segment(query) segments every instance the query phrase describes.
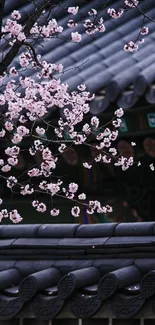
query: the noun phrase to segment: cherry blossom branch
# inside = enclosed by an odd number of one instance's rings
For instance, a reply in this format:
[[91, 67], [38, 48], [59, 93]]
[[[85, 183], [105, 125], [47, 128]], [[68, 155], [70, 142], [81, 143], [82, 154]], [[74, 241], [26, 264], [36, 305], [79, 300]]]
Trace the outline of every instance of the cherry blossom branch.
[[[133, 2], [134, 4], [134, 6], [144, 17], [145, 18], [155, 23], [155, 20], [151, 18], [151, 17], [146, 14], [145, 13], [140, 7]], [[132, 1], [133, 0], [131, 0], [131, 1]]]
[[37, 57], [37, 55], [35, 51], [34, 46], [29, 42], [24, 41], [20, 43], [23, 45], [24, 45], [29, 49], [30, 49], [33, 55], [33, 58], [36, 63], [38, 67], [43, 68], [42, 64], [40, 63]]
[[[16, 41], [13, 45], [9, 52], [7, 53], [5, 57], [0, 64], [0, 75], [2, 76], [4, 72], [5, 72], [7, 68], [11, 63], [17, 54], [20, 49], [23, 43], [17, 40]], [[43, 10], [50, 4], [51, 4], [51, 0], [44, 0], [43, 4], [42, 4], [36, 8], [37, 10], [31, 15], [26, 24], [23, 30], [24, 34], [27, 35], [28, 35], [32, 27], [37, 20], [40, 16], [41, 15]]]

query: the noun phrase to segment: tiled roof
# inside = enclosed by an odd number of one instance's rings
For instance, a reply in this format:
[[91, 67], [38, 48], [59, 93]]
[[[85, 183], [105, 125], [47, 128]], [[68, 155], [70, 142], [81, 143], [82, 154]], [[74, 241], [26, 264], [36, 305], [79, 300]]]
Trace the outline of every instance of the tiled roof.
[[67, 304], [74, 317], [81, 318], [89, 318], [94, 316], [104, 305], [107, 299], [111, 307], [113, 315], [120, 318], [124, 317], [129, 318], [136, 315], [143, 307], [147, 300], [155, 295], [155, 222], [149, 222], [147, 223], [116, 223], [87, 225], [71, 224], [17, 225], [8, 225], [0, 226], [0, 320], [6, 320], [15, 317], [18, 313], [22, 311], [25, 305], [30, 304], [33, 315], [37, 318], [44, 319], [52, 319], [61, 313], [63, 307]]
[[[75, 89], [78, 84], [85, 83], [90, 91], [98, 94], [100, 90], [105, 90], [93, 101], [91, 109], [92, 113], [98, 113], [107, 109], [111, 102], [116, 102], [120, 106], [126, 109], [133, 107], [142, 95], [150, 105], [155, 103], [155, 92], [154, 83], [155, 79], [154, 64], [155, 58], [154, 43], [155, 37], [154, 26], [154, 22], [148, 20], [145, 24], [148, 26], [150, 31], [145, 40], [144, 44], [139, 45], [139, 50], [135, 53], [127, 53], [122, 49], [126, 43], [137, 38], [142, 21], [142, 17], [138, 10], [132, 9], [127, 12], [123, 18], [117, 20], [109, 18], [105, 13], [105, 20], [106, 32], [93, 35], [86, 35], [84, 31], [84, 26], [80, 25], [79, 30], [82, 34], [83, 40], [81, 44], [76, 44], [66, 41], [72, 30], [65, 28], [67, 20], [67, 14], [63, 8], [73, 4], [73, 0], [65, 0], [63, 5], [54, 10], [53, 16], [57, 18], [60, 25], [64, 26], [64, 30], [61, 39], [53, 39], [45, 42], [43, 47], [37, 45], [34, 49], [42, 54], [43, 58], [52, 62], [62, 63], [66, 71], [62, 78], [63, 81], [68, 83], [71, 89]], [[8, 16], [12, 9], [19, 9], [23, 13], [25, 18], [32, 9], [34, 5], [24, 0], [20, 1], [14, 1], [8, 0], [6, 3], [5, 15]], [[98, 0], [86, 4], [86, 1], [76, 0], [73, 5], [80, 5], [80, 10], [78, 15], [73, 17], [78, 22], [81, 18], [81, 13], [86, 15], [92, 6], [98, 10], [101, 10], [102, 2]], [[140, 8], [145, 12], [147, 16], [154, 18], [155, 14], [154, 0], [148, 0], [140, 2]], [[113, 7], [117, 9], [121, 7], [123, 1], [114, 1]], [[72, 67], [76, 69], [70, 69]]]

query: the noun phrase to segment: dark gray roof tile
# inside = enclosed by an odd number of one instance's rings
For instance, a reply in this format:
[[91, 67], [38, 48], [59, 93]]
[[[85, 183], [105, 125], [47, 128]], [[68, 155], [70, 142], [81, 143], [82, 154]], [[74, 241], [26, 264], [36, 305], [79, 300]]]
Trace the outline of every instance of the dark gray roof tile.
[[134, 106], [138, 100], [139, 98], [137, 94], [132, 90], [125, 90], [125, 91], [121, 93], [120, 97], [118, 98], [117, 103], [119, 107], [123, 107], [124, 110], [128, 109]]
[[137, 77], [135, 81], [134, 86], [136, 93], [141, 94], [143, 94], [149, 86], [150, 85], [155, 81], [155, 72], [154, 74], [155, 68], [155, 64], [154, 62], [144, 69], [143, 70]]
[[155, 226], [155, 223], [153, 222], [148, 222], [150, 223], [144, 222], [142, 222], [138, 224], [136, 223], [121, 223], [117, 224], [114, 230], [114, 235], [117, 236], [152, 236], [153, 234], [153, 230]]
[[59, 269], [62, 274], [64, 275], [72, 271], [80, 269], [85, 268], [91, 267], [93, 265], [93, 261], [91, 260], [81, 260], [73, 259], [71, 260], [66, 261], [62, 260], [57, 260], [54, 264], [55, 267]]
[[141, 274], [137, 267], [133, 265], [131, 265], [108, 273], [101, 278], [98, 284], [98, 291], [101, 298], [105, 300], [105, 299], [109, 298], [115, 294], [118, 290], [125, 287], [129, 285], [135, 284], [139, 282], [141, 278]]
[[[25, 238], [19, 238], [11, 242], [13, 248], [18, 247], [18, 248], [25, 247], [31, 247], [35, 248], [48, 247], [54, 248], [58, 246], [58, 245], [61, 240], [60, 238], [31, 238], [28, 240]], [[8, 240], [7, 240], [8, 242], [10, 241]], [[0, 243], [1, 245], [1, 240]], [[9, 244], [8, 245], [9, 247]]]
[[141, 294], [145, 297], [143, 298], [147, 299], [151, 297], [155, 294], [155, 270], [150, 271], [149, 273], [145, 274], [141, 280], [140, 284], [140, 288]]
[[77, 229], [79, 226], [79, 224], [60, 224], [62, 225], [54, 224], [42, 224], [38, 229], [38, 231], [37, 236], [40, 237], [46, 238], [48, 237], [57, 238], [61, 238], [66, 237], [70, 238], [75, 236], [75, 233]]
[[117, 74], [113, 79], [109, 85], [107, 85], [105, 90], [106, 94], [110, 101], [115, 101], [119, 94], [134, 81], [137, 77], [140, 71], [140, 67], [136, 66], [131, 67], [124, 70]]
[[99, 270], [95, 267], [91, 266], [93, 267], [85, 268], [81, 268], [83, 269], [73, 271], [67, 274], [61, 278], [58, 284], [58, 292], [61, 298], [65, 299], [72, 295], [75, 291], [76, 289], [80, 289], [88, 285], [90, 285], [94, 284], [98, 282], [100, 278], [100, 274]]
[[105, 242], [105, 247], [111, 247], [117, 245], [119, 247], [130, 247], [139, 246], [141, 245], [146, 246], [151, 245], [149, 246], [155, 245], [155, 236], [149, 236], [145, 235], [147, 236], [126, 236], [128, 237], [123, 236], [113, 237], [109, 239]]
[[34, 273], [23, 279], [21, 283], [20, 284], [19, 291], [19, 295], [22, 301], [23, 300], [25, 302], [31, 299], [40, 291], [41, 291], [51, 286], [56, 285], [59, 281], [61, 277], [61, 272], [60, 274], [59, 270], [54, 267], [50, 267], [52, 268], [45, 269], [41, 271]]
[[154, 82], [148, 89], [148, 90], [145, 95], [146, 100], [151, 104], [154, 104], [155, 102], [155, 89]]
[[[98, 312], [102, 305], [102, 300], [99, 296], [98, 294], [94, 295], [80, 293], [73, 297], [70, 302], [70, 308], [71, 312], [76, 318], [81, 319], [89, 319], [95, 315]], [[89, 309], [88, 307], [89, 305]]]
[[3, 239], [1, 240], [0, 241], [0, 249], [7, 248], [11, 247], [15, 240], [16, 239]]
[[94, 261], [93, 264], [95, 266], [99, 269], [102, 276], [108, 273], [118, 269], [123, 268], [128, 266], [133, 265], [134, 261], [133, 259], [127, 259], [129, 258], [124, 259], [114, 258], [112, 259], [102, 259]]
[[41, 225], [19, 225], [19, 227], [15, 227], [14, 225], [7, 225], [4, 227], [5, 226], [0, 226], [0, 239], [3, 238], [17, 238], [21, 237], [25, 238], [34, 237], [37, 235], [37, 232], [40, 226]]
[[105, 111], [109, 105], [110, 102], [107, 97], [101, 96], [96, 96], [94, 100], [90, 103], [90, 113], [93, 115], [98, 115], [100, 113]]
[[83, 248], [95, 246], [96, 247], [102, 247], [105, 243], [107, 241], [108, 237], [104, 237], [88, 238], [83, 238], [79, 237], [81, 238], [77, 238], [69, 239], [71, 238], [62, 239], [59, 241], [58, 246], [61, 247], [71, 247], [69, 248], [76, 247], [76, 248], [83, 247]]
[[88, 225], [81, 225], [77, 228], [76, 233], [76, 237], [83, 238], [106, 237], [110, 237], [114, 235], [115, 228], [117, 225], [117, 223], [109, 223], [107, 224], [95, 224], [89, 225], [89, 227], [86, 226]]
[[115, 295], [114, 296], [111, 300], [111, 308], [116, 318], [129, 319], [133, 317], [138, 313], [145, 303], [145, 299], [142, 294], [132, 295], [126, 295], [122, 293], [119, 293]]
[[[37, 319], [40, 319], [47, 320], [55, 318], [61, 311], [64, 305], [65, 301], [58, 296], [59, 295], [53, 296], [51, 294], [47, 295], [47, 293], [45, 294], [39, 294], [35, 296], [32, 303], [32, 307], [34, 315]], [[50, 291], [49, 292], [50, 294]]]

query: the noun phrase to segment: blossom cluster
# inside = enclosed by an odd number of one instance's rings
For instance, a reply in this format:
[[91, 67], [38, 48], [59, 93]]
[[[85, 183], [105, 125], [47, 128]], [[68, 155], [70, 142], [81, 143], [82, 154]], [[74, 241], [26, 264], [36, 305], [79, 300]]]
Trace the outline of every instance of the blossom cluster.
[[[10, 45], [13, 46], [13, 44], [17, 41], [21, 42], [25, 42], [27, 38], [24, 32], [24, 29], [22, 25], [16, 21], [20, 20], [21, 16], [20, 12], [18, 10], [14, 10], [11, 15], [11, 19], [7, 19], [5, 26], [2, 27], [2, 36], [3, 38], [6, 33], [10, 38]], [[51, 18], [46, 25], [40, 26], [37, 21], [35, 22], [30, 31], [30, 36], [35, 39], [39, 37], [49, 39], [54, 36], [57, 36], [63, 32], [63, 26], [60, 26], [55, 18]], [[105, 26], [103, 22], [103, 18], [98, 19], [97, 24], [95, 24], [93, 20], [87, 19], [84, 21], [83, 25], [85, 29], [86, 34], [93, 34], [97, 32], [103, 32], [106, 30]], [[71, 40], [76, 43], [81, 42], [82, 38], [82, 35], [76, 31], [71, 33]], [[77, 7], [68, 7], [68, 13], [74, 16], [78, 13], [79, 9], [78, 5]], [[79, 25], [72, 19], [68, 19], [67, 26], [70, 27], [76, 27]], [[89, 16], [97, 17], [97, 12], [96, 10], [92, 8], [88, 13]]]
[[[0, 211], [0, 222], [2, 222], [2, 220], [8, 218], [15, 224], [20, 223], [23, 219], [20, 215], [16, 209], [9, 211], [7, 209], [3, 209], [1, 210]], [[1, 198], [0, 200], [0, 204], [2, 204], [3, 200]]]

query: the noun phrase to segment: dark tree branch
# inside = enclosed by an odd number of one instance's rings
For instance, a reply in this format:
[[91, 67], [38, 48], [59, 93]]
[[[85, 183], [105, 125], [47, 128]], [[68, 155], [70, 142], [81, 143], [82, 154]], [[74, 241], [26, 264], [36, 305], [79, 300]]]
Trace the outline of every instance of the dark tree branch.
[[4, 10], [5, 0], [0, 0], [0, 39], [1, 37], [1, 33], [2, 25]]
[[[44, 0], [43, 2], [35, 11], [30, 17], [27, 21], [23, 31], [27, 37], [28, 36], [30, 31], [34, 24], [38, 19], [42, 13], [43, 10], [50, 5], [51, 5], [52, 0]], [[0, 75], [3, 75], [7, 68], [11, 63], [17, 54], [23, 44], [17, 40], [16, 41], [10, 50], [0, 64]], [[4, 1], [2, 0], [0, 0], [0, 1]]]

